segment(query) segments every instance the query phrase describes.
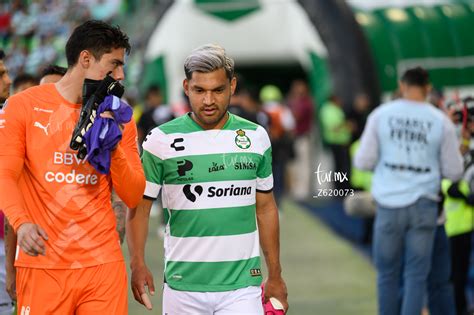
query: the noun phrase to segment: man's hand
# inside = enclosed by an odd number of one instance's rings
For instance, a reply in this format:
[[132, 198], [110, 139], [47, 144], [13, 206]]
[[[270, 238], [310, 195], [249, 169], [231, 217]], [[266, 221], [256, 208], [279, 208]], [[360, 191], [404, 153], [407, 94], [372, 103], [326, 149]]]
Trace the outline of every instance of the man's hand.
[[5, 259], [5, 265], [6, 277], [5, 282], [6, 290], [12, 300], [17, 301], [16, 288], [16, 269], [14, 265], [16, 253], [17, 241], [17, 236], [14, 232], [13, 227], [9, 223], [7, 218], [5, 216], [4, 223], [4, 237]]
[[266, 302], [272, 297], [273, 297], [279, 300], [282, 304], [286, 313], [287, 312], [289, 307], [287, 299], [287, 289], [286, 285], [284, 281], [281, 277], [277, 278], [269, 278], [266, 282], [264, 288], [264, 294], [265, 292], [264, 298], [264, 302]]
[[145, 288], [147, 286], [149, 293], [153, 296], [155, 292], [153, 277], [146, 265], [141, 265], [137, 267], [132, 266], [131, 285], [132, 290], [135, 300], [146, 307], [148, 310], [152, 310], [152, 305], [148, 295]]
[[46, 248], [44, 240], [48, 240], [48, 237], [45, 231], [38, 225], [31, 223], [24, 223], [18, 228], [17, 235], [17, 240], [18, 244], [23, 251], [27, 254], [31, 256], [36, 256], [39, 254], [44, 256], [46, 252]]
[[[115, 120], [115, 119], [113, 111], [105, 111], [100, 114], [100, 117], [105, 118], [107, 118]], [[122, 124], [118, 124], [119, 127], [122, 132], [123, 132], [124, 128], [124, 125]]]

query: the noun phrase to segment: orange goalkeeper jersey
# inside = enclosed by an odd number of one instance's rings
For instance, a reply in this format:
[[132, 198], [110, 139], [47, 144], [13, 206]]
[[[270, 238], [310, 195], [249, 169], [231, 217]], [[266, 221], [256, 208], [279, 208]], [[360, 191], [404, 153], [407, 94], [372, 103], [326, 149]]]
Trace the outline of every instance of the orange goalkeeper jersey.
[[34, 257], [27, 255], [20, 249], [15, 266], [39, 268], [68, 269], [91, 266], [123, 259], [116, 230], [116, 222], [111, 203], [112, 186], [128, 207], [136, 207], [144, 192], [145, 180], [138, 153], [136, 138], [136, 127], [133, 121], [125, 125], [122, 141], [112, 155], [110, 175], [103, 175], [96, 171], [87, 161], [78, 159], [74, 151], [69, 148], [72, 133], [79, 116], [81, 106], [67, 101], [59, 93], [53, 83], [31, 88], [9, 98], [5, 107], [0, 113], [0, 210], [2, 208], [16, 232], [21, 223], [30, 222], [40, 225], [46, 232], [49, 238], [46, 242], [46, 255]]

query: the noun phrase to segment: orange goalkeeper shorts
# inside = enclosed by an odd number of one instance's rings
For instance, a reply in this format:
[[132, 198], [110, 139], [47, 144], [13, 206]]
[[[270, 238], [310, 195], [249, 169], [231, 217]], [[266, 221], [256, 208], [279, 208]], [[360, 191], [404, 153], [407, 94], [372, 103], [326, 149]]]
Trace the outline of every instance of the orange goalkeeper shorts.
[[96, 315], [128, 315], [127, 282], [127, 277], [125, 263], [121, 261], [78, 269], [41, 269], [17, 267], [17, 304], [18, 314], [45, 315]]

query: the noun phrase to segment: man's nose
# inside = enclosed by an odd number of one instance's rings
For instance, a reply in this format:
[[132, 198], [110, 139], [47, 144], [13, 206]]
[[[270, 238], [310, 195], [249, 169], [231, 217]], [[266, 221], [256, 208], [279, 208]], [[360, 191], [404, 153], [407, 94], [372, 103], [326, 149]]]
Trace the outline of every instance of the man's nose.
[[212, 92], [213, 91], [209, 91], [205, 93], [203, 102], [205, 106], [206, 105], [212, 105], [214, 102], [214, 96]]
[[113, 70], [112, 74], [114, 78], [114, 79], [119, 81], [124, 80], [125, 75], [124, 72], [124, 67], [122, 66], [120, 66]]

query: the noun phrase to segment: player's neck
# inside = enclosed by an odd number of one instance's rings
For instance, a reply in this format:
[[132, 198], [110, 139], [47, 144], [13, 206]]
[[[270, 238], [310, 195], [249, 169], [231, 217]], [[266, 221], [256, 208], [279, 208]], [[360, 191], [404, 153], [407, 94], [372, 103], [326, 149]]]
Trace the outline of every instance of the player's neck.
[[196, 123], [202, 128], [205, 130], [220, 129], [222, 129], [227, 122], [229, 118], [230, 117], [228, 112], [226, 110], [226, 112], [222, 118], [215, 124], [209, 125], [205, 124], [199, 120], [193, 112], [192, 112], [190, 116], [194, 121]]
[[56, 83], [56, 87], [58, 91], [62, 96], [64, 98], [68, 101], [75, 104], [82, 104], [82, 90], [84, 79], [78, 72], [73, 69], [69, 69], [63, 78]]

